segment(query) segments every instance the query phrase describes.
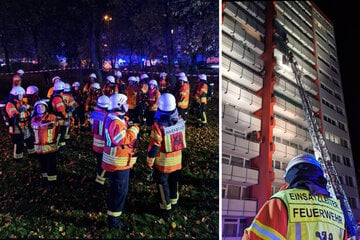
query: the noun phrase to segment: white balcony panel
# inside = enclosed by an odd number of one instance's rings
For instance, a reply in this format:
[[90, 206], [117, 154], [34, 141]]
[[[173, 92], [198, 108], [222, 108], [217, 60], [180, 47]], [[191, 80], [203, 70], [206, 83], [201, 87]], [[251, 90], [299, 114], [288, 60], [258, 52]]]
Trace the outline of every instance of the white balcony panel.
[[302, 109], [303, 108], [299, 108], [292, 104], [279, 97], [277, 97], [276, 100], [276, 102], [274, 106], [274, 112], [283, 117], [286, 118], [290, 119], [300, 125], [304, 127], [307, 127], [307, 125], [304, 113]]
[[222, 31], [227, 33], [232, 36], [236, 39], [243, 42], [258, 54], [262, 54], [264, 51], [264, 43], [261, 42], [256, 39], [249, 34], [238, 24], [237, 24], [235, 20], [228, 16], [228, 15], [224, 14], [224, 19], [222, 27]]
[[243, 112], [228, 104], [223, 104], [222, 124], [224, 126], [238, 130], [242, 132], [245, 132], [260, 131], [261, 127], [261, 120], [248, 114]]
[[246, 186], [250, 186], [258, 184], [259, 175], [259, 171], [258, 170], [241, 167], [231, 165], [222, 163], [222, 179], [223, 183], [228, 183], [234, 185], [239, 184], [237, 185]]
[[310, 64], [315, 65], [315, 57], [310, 50], [303, 45], [298, 42], [295, 38], [290, 35], [288, 35], [288, 41], [287, 45], [291, 48], [298, 54], [301, 56], [310, 63]]
[[263, 60], [260, 59], [258, 54], [256, 52], [252, 51], [242, 44], [240, 41], [236, 40], [225, 34], [222, 37], [222, 51], [233, 58], [243, 63], [252, 69], [253, 69], [258, 72], [262, 70], [264, 65]]
[[250, 112], [254, 112], [262, 108], [262, 99], [259, 97], [242, 88], [239, 85], [235, 84], [229, 80], [222, 79], [222, 91], [223, 95], [222, 95], [224, 103], [225, 102], [236, 106], [239, 108], [244, 109]]
[[231, 155], [235, 155], [241, 157], [249, 159], [259, 156], [260, 144], [258, 143], [252, 142], [242, 138], [229, 134], [225, 132], [222, 132], [222, 149], [223, 153]]
[[231, 59], [224, 55], [222, 57], [222, 75], [227, 78], [232, 80], [254, 91], [258, 91], [259, 90], [263, 87], [263, 79], [256, 73], [247, 69], [239, 63]]
[[254, 3], [256, 3], [264, 12], [266, 8], [266, 2], [264, 1], [254, 1]]
[[229, 199], [223, 198], [222, 201], [222, 215], [225, 216], [236, 216], [249, 217], [253, 217], [256, 215], [257, 209], [257, 201], [253, 200], [247, 200]]
[[265, 15], [264, 11], [260, 9], [257, 5], [250, 1], [237, 1], [239, 2], [235, 2], [240, 6], [246, 11], [259, 21], [264, 24], [265, 22]]
[[278, 187], [280, 187], [284, 185], [286, 183], [284, 179], [284, 175], [285, 171], [283, 170], [274, 168], [273, 170], [275, 175], [275, 178], [273, 182], [272, 181], [272, 185], [274, 185]]
[[307, 15], [311, 17], [311, 9], [309, 5], [305, 2], [301, 1], [295, 1], [304, 11]]
[[312, 25], [312, 21], [310, 16], [306, 14], [304, 10], [297, 4], [293, 2], [287, 1], [285, 1], [285, 5], [286, 4], [303, 20], [311, 29]]
[[296, 156], [300, 154], [307, 153], [303, 151], [295, 148], [288, 145], [285, 145], [281, 143], [277, 142], [275, 142], [275, 150], [273, 154], [273, 159], [279, 160], [283, 162], [289, 162], [289, 159], [291, 159]]
[[[278, 75], [276, 78], [276, 82], [274, 86], [276, 90], [280, 92], [282, 91], [285, 95], [292, 98], [293, 97], [298, 98], [300, 101], [301, 103], [301, 99], [299, 93], [297, 85], [293, 76], [290, 83], [289, 80], [285, 79], [281, 76]], [[318, 91], [318, 87], [315, 82], [305, 77], [301, 78], [302, 83], [305, 90], [315, 96], [317, 95]]]

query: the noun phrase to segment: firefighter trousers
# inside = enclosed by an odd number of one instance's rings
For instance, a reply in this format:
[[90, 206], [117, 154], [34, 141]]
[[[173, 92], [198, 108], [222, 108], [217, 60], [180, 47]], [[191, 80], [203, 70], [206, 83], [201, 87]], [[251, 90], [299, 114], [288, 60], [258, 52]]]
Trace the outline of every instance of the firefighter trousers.
[[14, 146], [13, 154], [13, 158], [16, 160], [20, 160], [23, 159], [24, 145], [25, 144], [27, 148], [27, 150], [29, 154], [33, 154], [35, 153], [34, 142], [34, 136], [32, 135], [28, 138], [24, 140], [24, 134], [11, 134], [11, 140]]
[[66, 145], [65, 138], [67, 127], [68, 126], [60, 126], [60, 132], [58, 140], [58, 146], [61, 147], [65, 146]]
[[197, 110], [197, 119], [200, 126], [203, 126], [207, 124], [206, 108], [206, 104], [202, 104], [204, 103], [200, 104]]
[[57, 162], [56, 157], [56, 152], [53, 153], [39, 154], [38, 155], [40, 170], [40, 171], [42, 178], [47, 178], [48, 183], [49, 182], [52, 182], [57, 180], [57, 176], [56, 163]]
[[181, 174], [181, 170], [179, 170], [169, 173], [164, 173], [160, 172], [155, 166], [154, 171], [154, 179], [157, 185], [158, 185], [159, 193], [158, 197], [161, 211], [162, 210], [171, 210], [172, 208], [173, 207], [177, 205], [179, 197], [178, 188], [178, 183], [180, 179]]
[[80, 126], [84, 126], [85, 124], [85, 113], [84, 106], [82, 105], [78, 107], [77, 107], [74, 112], [74, 122], [75, 128], [78, 128], [79, 127], [79, 123], [80, 121]]
[[108, 199], [108, 207], [107, 205], [108, 211], [107, 210], [108, 217], [108, 221], [109, 227], [119, 228], [121, 224], [120, 217], [123, 211], [124, 206], [128, 190], [130, 169], [126, 169], [124, 170], [120, 170], [112, 172], [107, 172], [109, 178], [110, 188], [110, 193]]
[[96, 165], [96, 169], [97, 175], [95, 181], [96, 182], [102, 185], [104, 185], [106, 180], [107, 175], [105, 170], [103, 170], [101, 166], [102, 162], [102, 153], [100, 153], [94, 152], [96, 156], [97, 161]]

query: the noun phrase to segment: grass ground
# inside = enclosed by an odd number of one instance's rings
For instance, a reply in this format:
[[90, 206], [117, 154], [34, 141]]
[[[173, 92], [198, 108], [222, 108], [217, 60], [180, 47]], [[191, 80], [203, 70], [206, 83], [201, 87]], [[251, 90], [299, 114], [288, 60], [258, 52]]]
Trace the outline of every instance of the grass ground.
[[106, 225], [106, 201], [108, 193], [108, 184], [101, 188], [97, 187], [94, 181], [95, 177], [95, 157], [91, 150], [92, 140], [90, 132], [84, 132], [78, 135], [72, 135], [72, 143], [67, 151], [63, 153], [63, 160], [58, 160], [58, 186], [56, 192], [50, 196], [41, 185], [37, 159], [31, 159], [25, 154], [26, 165], [22, 167], [16, 165], [12, 159], [12, 146], [5, 126], [1, 121], [0, 128], [0, 195], [0, 238], [81, 238], [129, 238], [190, 238], [217, 239], [219, 232], [219, 208], [218, 181], [219, 177], [218, 146], [218, 99], [217, 95], [210, 102], [208, 112], [209, 128], [195, 128], [195, 119], [190, 117], [186, 129], [188, 148], [183, 151], [183, 167], [180, 185], [180, 206], [171, 217], [165, 218], [158, 216], [157, 191], [155, 185], [147, 182], [144, 176], [146, 153], [149, 136], [142, 130], [139, 147], [141, 150], [138, 160], [132, 171], [129, 190], [122, 219], [125, 226], [122, 231], [110, 230]]

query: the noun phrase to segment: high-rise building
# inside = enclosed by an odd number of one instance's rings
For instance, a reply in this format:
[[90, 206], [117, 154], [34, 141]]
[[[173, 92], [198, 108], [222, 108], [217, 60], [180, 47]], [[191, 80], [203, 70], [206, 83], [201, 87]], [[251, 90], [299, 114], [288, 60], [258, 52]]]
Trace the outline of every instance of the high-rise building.
[[239, 239], [257, 212], [269, 197], [280, 189], [285, 183], [283, 176], [288, 163], [296, 155], [307, 152], [314, 154], [312, 144], [295, 79], [290, 66], [284, 64], [283, 57], [286, 52], [285, 44], [291, 49], [303, 73], [302, 82], [311, 102], [313, 110], [316, 114], [331, 155], [356, 219], [360, 219], [358, 191], [344, 102], [333, 24], [312, 1], [278, 1], [274, 2], [256, 1], [239, 1], [223, 3], [222, 34], [222, 221], [223, 239]]

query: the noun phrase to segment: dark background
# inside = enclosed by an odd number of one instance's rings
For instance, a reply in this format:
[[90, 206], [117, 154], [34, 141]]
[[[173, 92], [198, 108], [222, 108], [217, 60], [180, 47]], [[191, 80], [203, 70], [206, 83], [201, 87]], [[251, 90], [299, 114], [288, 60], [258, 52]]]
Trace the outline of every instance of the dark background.
[[334, 25], [336, 44], [342, 84], [348, 124], [348, 129], [350, 136], [354, 162], [356, 169], [357, 178], [359, 179], [360, 175], [360, 165], [359, 160], [360, 154], [359, 141], [358, 139], [360, 135], [360, 115], [358, 112], [360, 108], [360, 103], [359, 99], [360, 95], [360, 82], [359, 73], [360, 69], [359, 48], [360, 37], [359, 16], [359, 12], [358, 5], [354, 3], [333, 0], [323, 1], [313, 1], [325, 14], [332, 21]]

